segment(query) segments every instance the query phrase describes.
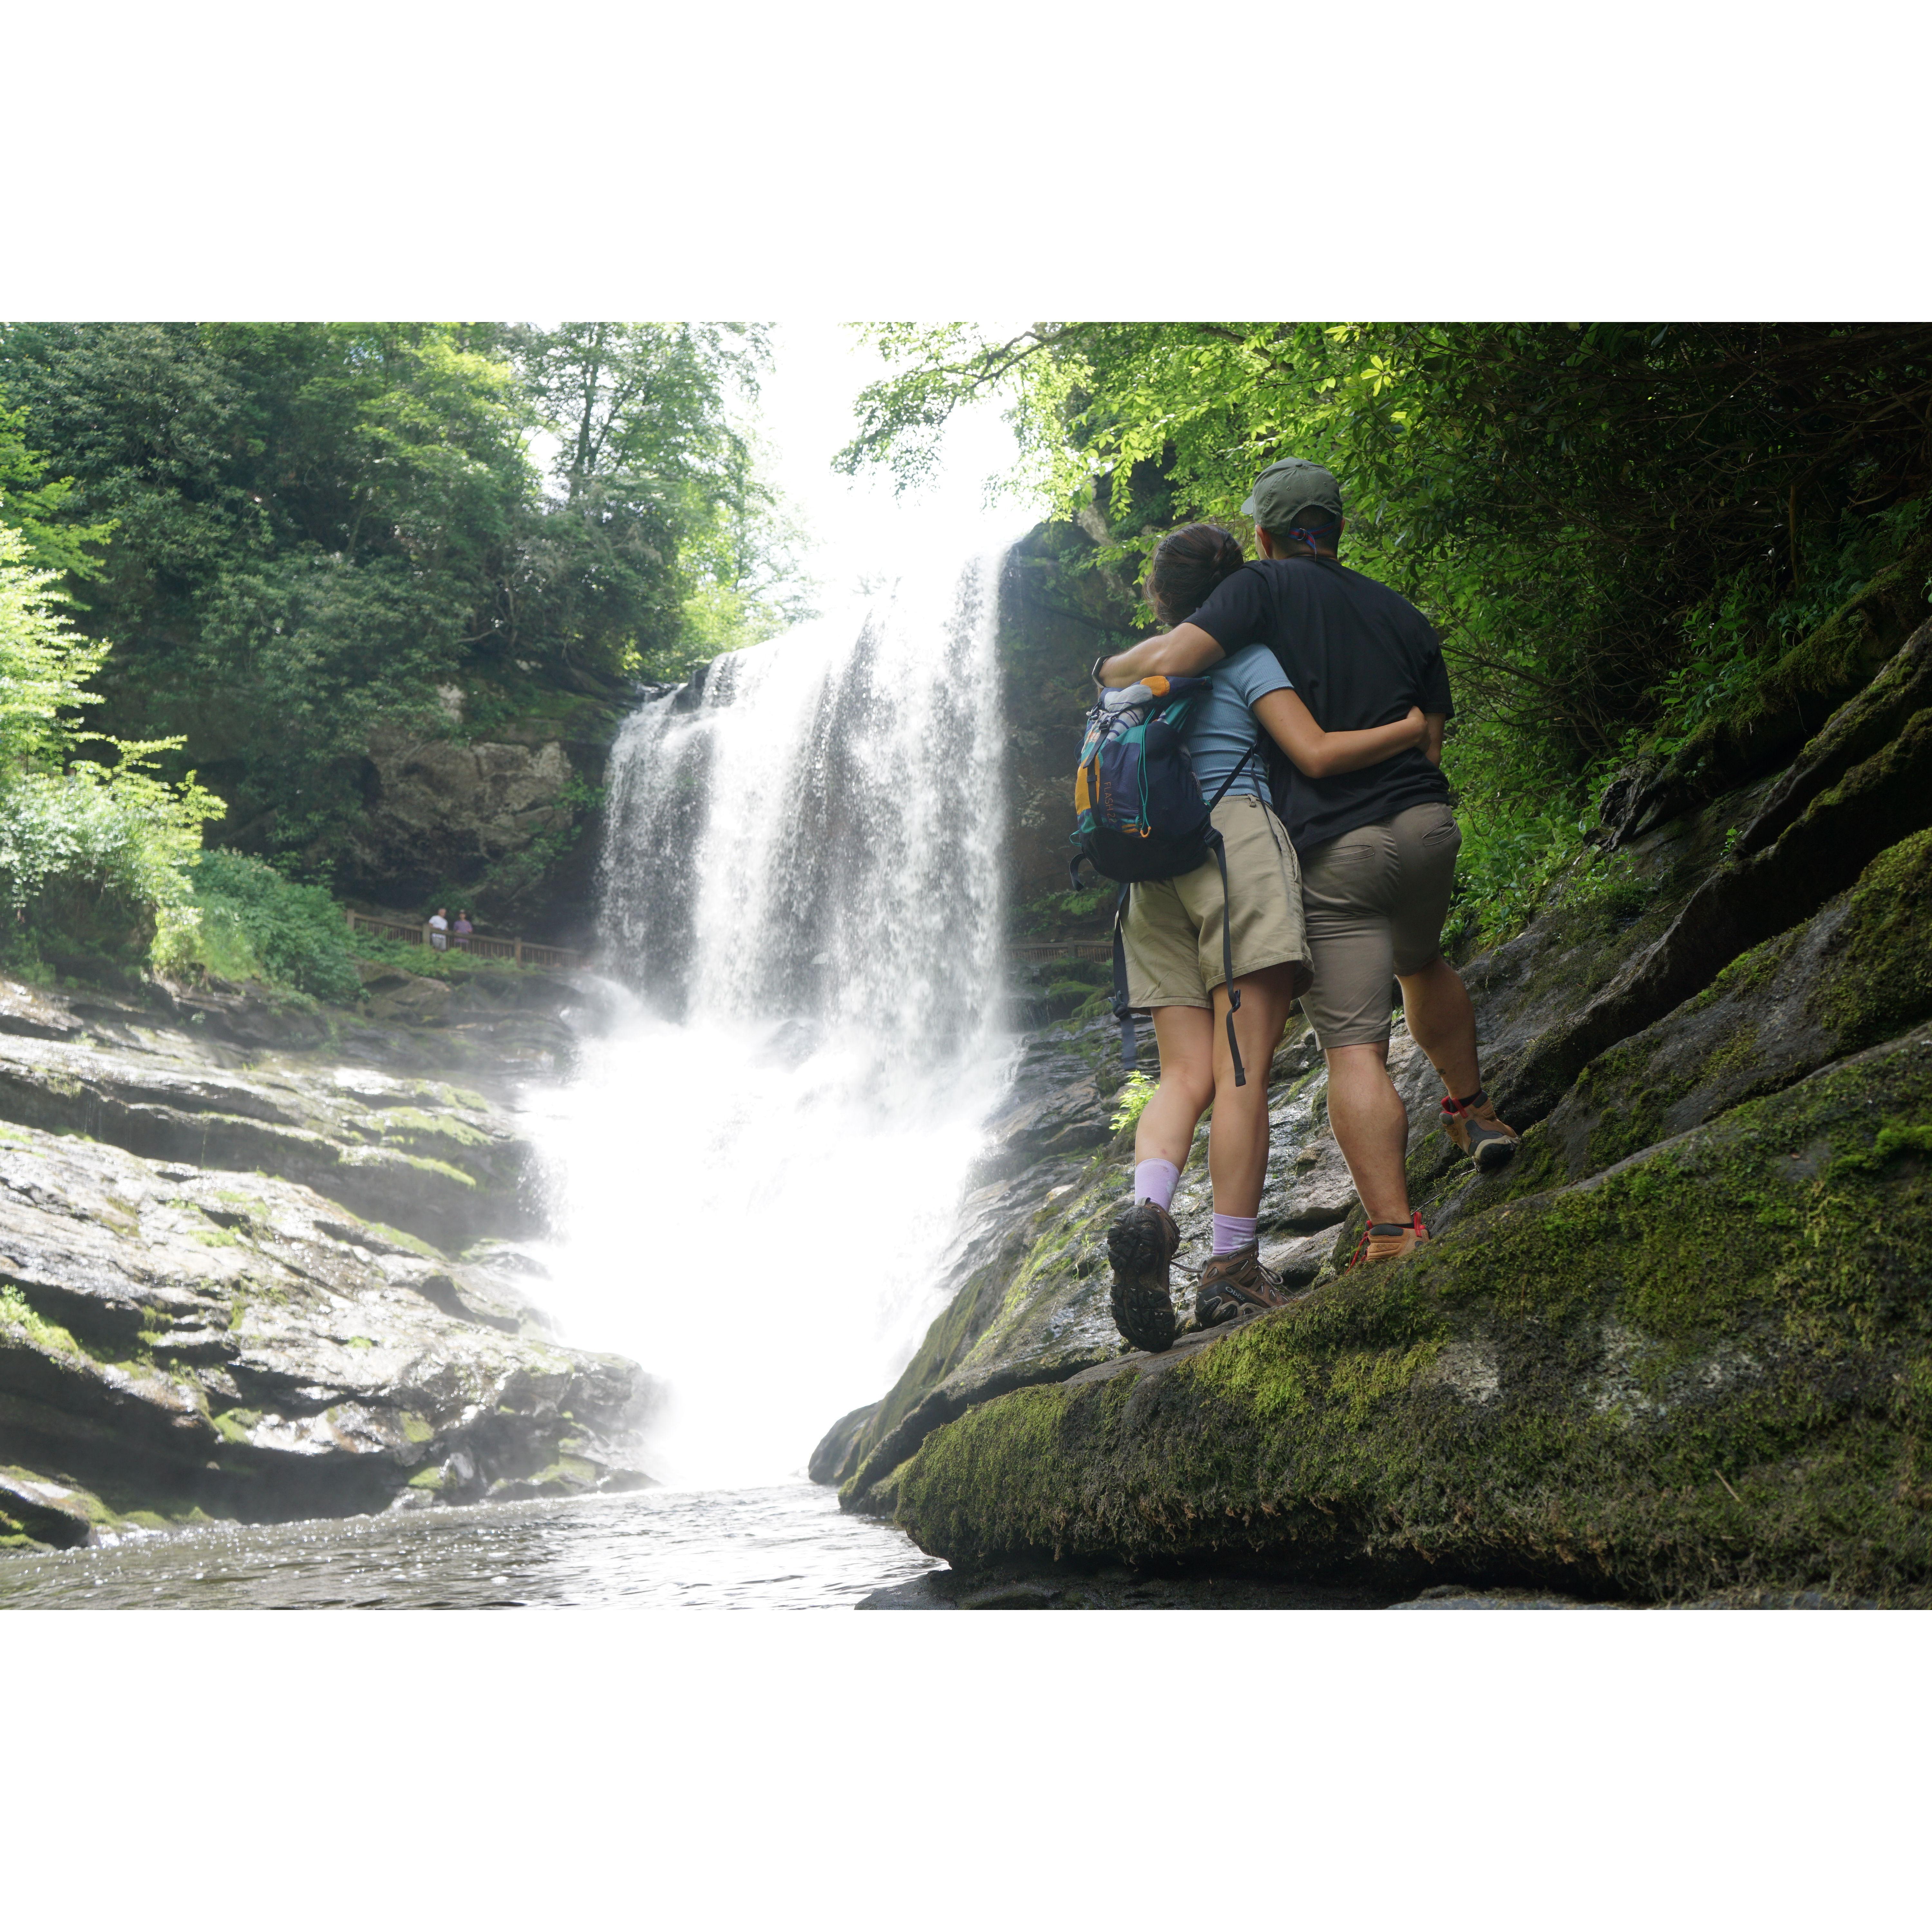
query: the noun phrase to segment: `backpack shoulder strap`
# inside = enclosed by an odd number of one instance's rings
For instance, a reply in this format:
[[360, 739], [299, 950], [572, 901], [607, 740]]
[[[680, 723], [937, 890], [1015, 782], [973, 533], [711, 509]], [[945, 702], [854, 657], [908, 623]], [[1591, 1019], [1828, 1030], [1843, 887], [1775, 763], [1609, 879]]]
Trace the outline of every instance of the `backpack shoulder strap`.
[[1117, 899], [1112, 935], [1112, 958], [1114, 1011], [1121, 1030], [1122, 1067], [1130, 1072], [1134, 1070], [1137, 1056], [1136, 1015], [1130, 1004], [1124, 945], [1124, 921], [1132, 892], [1132, 884], [1123, 882]]

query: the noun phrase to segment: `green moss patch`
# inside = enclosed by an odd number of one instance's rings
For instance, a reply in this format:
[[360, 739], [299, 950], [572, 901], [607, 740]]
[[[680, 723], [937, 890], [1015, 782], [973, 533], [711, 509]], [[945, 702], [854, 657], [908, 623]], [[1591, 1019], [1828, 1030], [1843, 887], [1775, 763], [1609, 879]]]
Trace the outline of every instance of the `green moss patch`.
[[1821, 980], [1808, 1003], [1813, 1016], [1838, 1035], [1841, 1051], [1855, 1051], [1892, 1036], [1932, 1012], [1932, 829], [1900, 841], [1872, 862], [1852, 892], [1847, 911], [1831, 944], [1831, 974]]
[[430, 1113], [418, 1108], [400, 1108], [386, 1111], [379, 1117], [378, 1123], [384, 1140], [410, 1143], [423, 1138], [443, 1139], [464, 1147], [492, 1144], [491, 1136], [452, 1116]]
[[1496, 1207], [1402, 1265], [1358, 1271], [1161, 1373], [1026, 1389], [970, 1411], [930, 1436], [898, 1477], [898, 1520], [923, 1547], [968, 1569], [1012, 1558], [1246, 1564], [1300, 1576], [1372, 1571], [1436, 1580], [1556, 1582], [1582, 1594], [1682, 1600], [1722, 1588], [1796, 1589], [1932, 1606], [1932, 1031], [1924, 1030], [1760, 1100], [1594, 1181]]

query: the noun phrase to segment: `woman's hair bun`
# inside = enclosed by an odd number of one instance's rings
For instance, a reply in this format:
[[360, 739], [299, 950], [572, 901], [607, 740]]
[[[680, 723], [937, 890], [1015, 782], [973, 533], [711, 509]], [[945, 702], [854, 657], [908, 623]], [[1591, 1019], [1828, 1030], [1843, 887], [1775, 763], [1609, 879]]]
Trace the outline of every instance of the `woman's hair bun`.
[[1221, 526], [1204, 523], [1187, 525], [1164, 536], [1152, 554], [1147, 579], [1148, 596], [1164, 620], [1172, 625], [1184, 622], [1219, 584], [1241, 567], [1245, 560], [1240, 540]]

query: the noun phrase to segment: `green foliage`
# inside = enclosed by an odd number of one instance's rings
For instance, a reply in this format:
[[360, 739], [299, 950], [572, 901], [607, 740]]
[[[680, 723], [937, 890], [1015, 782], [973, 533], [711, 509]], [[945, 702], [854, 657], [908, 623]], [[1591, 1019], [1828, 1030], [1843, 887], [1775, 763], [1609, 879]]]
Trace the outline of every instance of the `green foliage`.
[[[0, 480], [12, 478], [34, 554], [74, 573], [88, 634], [117, 644], [99, 679], [108, 729], [183, 740], [172, 770], [195, 767], [231, 807], [229, 839], [302, 878], [326, 880], [351, 862], [372, 740], [381, 731], [425, 737], [458, 730], [438, 688], [622, 699], [624, 678], [682, 670], [694, 653], [762, 637], [799, 609], [795, 564], [752, 442], [734, 422], [766, 353], [760, 331], [724, 325], [566, 324], [551, 330], [493, 324], [112, 324], [0, 326]], [[532, 457], [555, 447], [548, 478]]]
[[[31, 970], [52, 945], [144, 964], [151, 945], [168, 946], [193, 919], [185, 871], [200, 848], [202, 824], [220, 814], [220, 804], [190, 776], [178, 786], [162, 782], [152, 769], [156, 754], [175, 748], [168, 741], [130, 743], [80, 730], [74, 712], [98, 700], [86, 683], [98, 670], [109, 646], [81, 637], [68, 618], [52, 570], [33, 566], [23, 532], [0, 525], [0, 904], [11, 916], [8, 951]], [[73, 756], [82, 744], [100, 745], [116, 755], [114, 764]]]
[[292, 884], [264, 862], [238, 854], [220, 850], [203, 853], [192, 870], [194, 896], [200, 916], [190, 958], [224, 977], [260, 980], [338, 1004], [351, 1004], [359, 997], [360, 987], [342, 912], [322, 888]]
[[30, 1340], [44, 1349], [76, 1354], [83, 1352], [70, 1332], [64, 1328], [46, 1321], [34, 1310], [17, 1286], [10, 1283], [0, 1286], [0, 1321], [18, 1327]]
[[1444, 766], [1460, 793], [1466, 838], [1464, 898], [1475, 925], [1492, 937], [1518, 925], [1580, 847], [1592, 794], [1613, 763], [1682, 743], [1706, 721], [1748, 704], [1771, 666], [1922, 527], [1932, 456], [1920, 425], [1932, 394], [1932, 328], [1858, 325], [1323, 325], [1214, 322], [1041, 324], [1000, 341], [964, 326], [882, 325], [868, 332], [892, 367], [865, 395], [846, 467], [883, 464], [909, 482], [931, 464], [950, 411], [972, 397], [1004, 394], [1024, 452], [1016, 487], [1044, 489], [1065, 514], [1100, 512], [1110, 535], [1094, 560], [1133, 566], [1167, 526], [1196, 517], [1241, 528], [1239, 506], [1256, 471], [1287, 453], [1324, 461], [1342, 478], [1350, 512], [1344, 559], [1410, 596], [1441, 630], [1457, 693]]
[[24, 531], [0, 523], [0, 770], [11, 773], [31, 769], [52, 770], [73, 750], [78, 736], [77, 720], [70, 714], [99, 699], [85, 688], [107, 654], [108, 646], [81, 636], [65, 614], [69, 601], [59, 590], [58, 572], [34, 563], [30, 540]]
[[111, 520], [88, 524], [70, 520], [67, 502], [75, 486], [72, 478], [46, 479], [46, 462], [29, 447], [25, 432], [26, 410], [7, 408], [0, 395], [0, 526], [18, 530], [34, 564], [83, 579], [97, 574], [100, 566], [92, 550], [106, 541], [114, 527]]
[[1115, 1096], [1118, 1104], [1109, 1124], [1116, 1133], [1135, 1126], [1157, 1089], [1158, 1082], [1137, 1069], [1130, 1073]]
[[[550, 548], [543, 612], [568, 652], [604, 670], [662, 681], [682, 677], [706, 658], [766, 639], [809, 613], [794, 554], [798, 533], [758, 473], [758, 446], [728, 406], [733, 392], [752, 397], [770, 354], [766, 328], [743, 324], [575, 322], [546, 330], [520, 326], [506, 335], [538, 423], [556, 442], [544, 540]], [[572, 555], [580, 560], [574, 574], [558, 567]]]
[[0, 902], [34, 938], [32, 950], [45, 951], [45, 940], [73, 941], [132, 964], [146, 964], [150, 948], [165, 956], [194, 920], [187, 870], [201, 848], [201, 824], [220, 813], [219, 803], [190, 780], [183, 788], [168, 785], [136, 764], [106, 768], [82, 761], [62, 778], [42, 772], [26, 773], [0, 794]]
[[1118, 886], [1104, 882], [1094, 887], [1045, 894], [1016, 908], [1013, 915], [1014, 930], [1023, 934], [1049, 935], [1069, 926], [1090, 926], [1103, 910], [1111, 907], [1118, 894]]

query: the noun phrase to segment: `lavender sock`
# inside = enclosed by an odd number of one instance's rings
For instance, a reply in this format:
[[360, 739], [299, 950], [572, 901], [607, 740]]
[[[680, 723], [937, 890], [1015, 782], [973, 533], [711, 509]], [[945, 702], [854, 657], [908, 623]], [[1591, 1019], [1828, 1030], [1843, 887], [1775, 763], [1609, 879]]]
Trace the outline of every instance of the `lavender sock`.
[[1213, 1216], [1213, 1253], [1217, 1256], [1237, 1251], [1256, 1243], [1258, 1216], [1238, 1216], [1224, 1215], [1217, 1212]]
[[1164, 1160], [1154, 1159], [1137, 1162], [1134, 1172], [1134, 1198], [1136, 1204], [1149, 1199], [1163, 1209], [1169, 1208], [1180, 1171], [1176, 1165]]

